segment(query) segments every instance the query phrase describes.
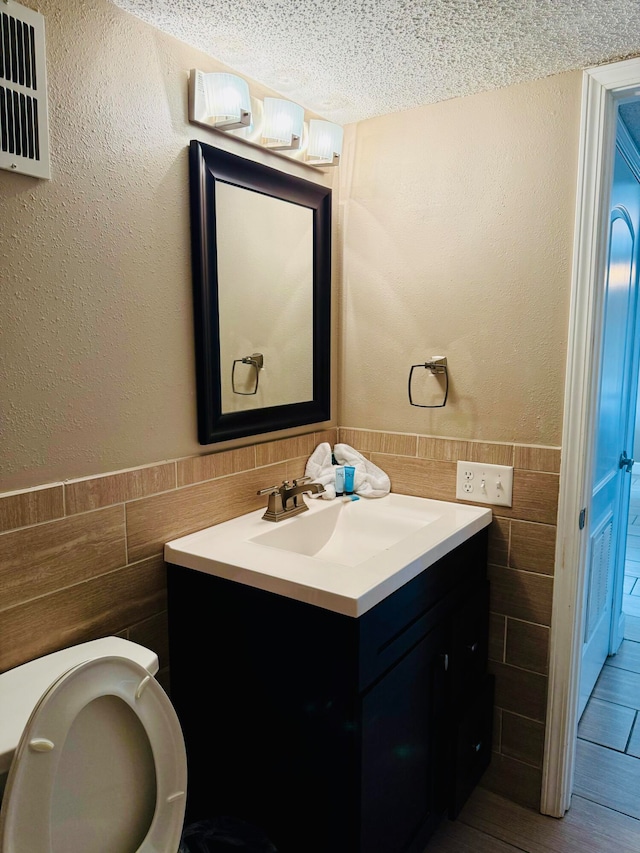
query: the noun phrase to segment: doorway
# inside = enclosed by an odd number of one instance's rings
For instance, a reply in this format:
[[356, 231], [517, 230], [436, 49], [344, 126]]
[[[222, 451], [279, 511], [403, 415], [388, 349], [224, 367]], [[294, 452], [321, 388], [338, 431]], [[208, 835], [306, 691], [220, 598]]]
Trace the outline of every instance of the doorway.
[[[613, 534], [613, 521], [601, 512], [599, 528], [586, 523], [587, 508], [591, 509], [597, 479], [593, 463], [596, 455], [605, 311], [605, 287], [609, 257], [612, 191], [618, 105], [634, 100], [640, 89], [640, 59], [635, 59], [585, 71], [584, 78], [576, 226], [564, 416], [552, 626], [541, 812], [561, 818], [570, 806], [574, 779], [583, 649], [588, 612], [582, 605], [588, 584], [591, 558], [597, 547], [616, 547], [606, 528]], [[620, 574], [618, 594], [622, 603], [623, 588]], [[619, 463], [621, 446], [613, 451]]]
[[[625, 620], [623, 608], [624, 590], [635, 586], [624, 579], [629, 526], [630, 491], [633, 473], [633, 450], [638, 382], [640, 326], [638, 290], [638, 252], [640, 244], [640, 157], [638, 150], [640, 135], [640, 105], [634, 95], [632, 101], [618, 104], [609, 212], [603, 299], [601, 345], [598, 354], [599, 379], [595, 401], [595, 426], [589, 499], [586, 505], [586, 529], [588, 533], [583, 611], [583, 641], [578, 709], [578, 720], [582, 716], [607, 658], [617, 652], [623, 640]], [[629, 563], [629, 572], [634, 571], [635, 564]]]
[[[624, 524], [625, 549], [621, 559], [624, 565], [622, 582], [623, 586], [621, 607], [622, 617], [619, 633], [628, 643], [639, 643], [636, 649], [640, 654], [640, 464], [631, 470], [629, 503]], [[637, 95], [634, 99], [619, 105], [619, 123], [617, 131], [617, 144], [622, 146], [634, 181], [635, 200], [640, 211], [640, 104]], [[631, 445], [633, 459], [640, 458], [640, 384], [630, 391], [633, 398], [631, 403], [635, 411], [635, 421], [632, 428]], [[636, 331], [640, 335], [640, 322], [637, 321]]]
[[638, 392], [640, 318], [638, 294], [638, 247], [640, 243], [640, 157], [635, 133], [640, 131], [640, 105], [636, 99], [618, 104], [612, 187], [609, 207], [608, 260], [604, 288], [603, 333], [600, 360], [600, 380], [597, 398], [592, 498], [587, 508], [589, 539], [584, 600], [584, 638], [579, 694], [577, 739], [573, 794], [640, 820], [640, 800], [636, 793], [640, 786], [640, 641], [640, 617], [640, 596], [634, 595], [640, 576], [640, 475], [633, 473], [633, 454]]

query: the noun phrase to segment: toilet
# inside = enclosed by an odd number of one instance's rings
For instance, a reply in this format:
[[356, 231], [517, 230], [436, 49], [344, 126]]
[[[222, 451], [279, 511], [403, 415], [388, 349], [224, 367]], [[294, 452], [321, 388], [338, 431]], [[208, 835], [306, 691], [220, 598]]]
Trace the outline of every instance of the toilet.
[[0, 853], [178, 853], [185, 814], [187, 775], [185, 747], [178, 719], [168, 698], [154, 677], [159, 665], [155, 653], [135, 643], [116, 637], [108, 637], [62, 650], [0, 674]]

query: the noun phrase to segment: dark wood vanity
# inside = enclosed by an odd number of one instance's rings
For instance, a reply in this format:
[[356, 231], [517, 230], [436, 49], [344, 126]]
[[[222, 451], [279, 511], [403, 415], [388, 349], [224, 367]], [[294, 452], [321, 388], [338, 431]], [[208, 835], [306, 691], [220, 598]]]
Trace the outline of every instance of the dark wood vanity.
[[437, 823], [446, 815], [454, 818], [491, 759], [493, 680], [486, 672], [488, 627], [487, 529], [483, 529], [357, 619], [196, 570], [168, 564], [168, 595], [171, 683], [171, 697], [183, 727], [188, 757], [188, 822], [223, 815], [243, 819], [262, 828], [280, 853], [422, 853]]

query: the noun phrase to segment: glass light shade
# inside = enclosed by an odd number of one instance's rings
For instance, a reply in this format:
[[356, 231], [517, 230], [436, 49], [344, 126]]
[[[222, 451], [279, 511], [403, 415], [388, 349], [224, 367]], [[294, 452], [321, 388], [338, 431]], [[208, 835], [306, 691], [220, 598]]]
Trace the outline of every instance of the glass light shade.
[[235, 75], [226, 73], [210, 73], [204, 75], [204, 80], [209, 118], [213, 120], [215, 127], [225, 130], [229, 130], [248, 126], [251, 121], [251, 106], [249, 88], [245, 80]]
[[267, 147], [275, 149], [296, 149], [300, 147], [303, 132], [304, 120], [304, 109], [295, 103], [281, 99], [265, 97], [264, 102], [264, 107], [262, 133], [262, 142]]
[[343, 139], [343, 127], [328, 121], [311, 119], [309, 123], [309, 135], [307, 149], [307, 159], [313, 165], [337, 165], [342, 151]]

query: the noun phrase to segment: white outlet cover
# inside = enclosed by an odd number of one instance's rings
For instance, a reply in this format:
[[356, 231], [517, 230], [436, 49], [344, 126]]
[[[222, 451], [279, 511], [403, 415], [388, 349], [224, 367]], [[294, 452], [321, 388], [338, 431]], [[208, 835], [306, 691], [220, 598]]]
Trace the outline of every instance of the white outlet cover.
[[513, 466], [508, 466], [462, 461], [458, 461], [456, 476], [456, 498], [470, 502], [488, 504], [499, 506], [512, 506], [513, 476]]

